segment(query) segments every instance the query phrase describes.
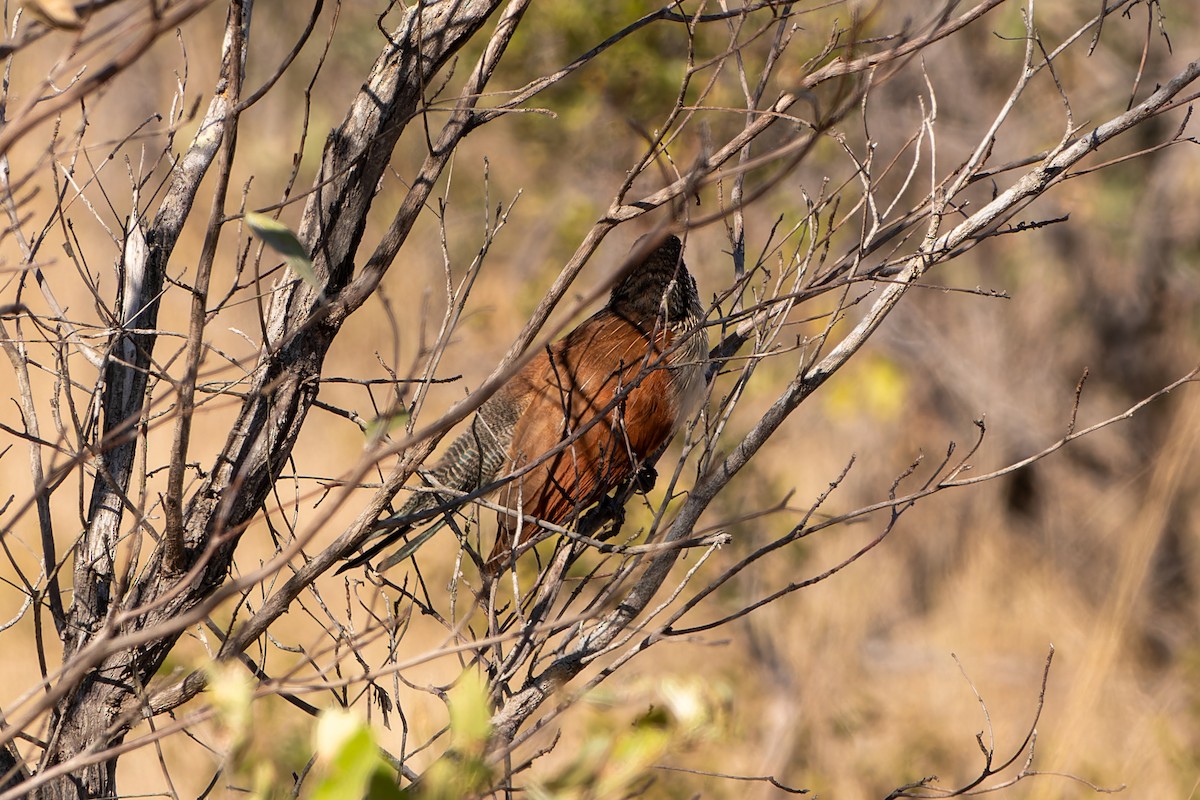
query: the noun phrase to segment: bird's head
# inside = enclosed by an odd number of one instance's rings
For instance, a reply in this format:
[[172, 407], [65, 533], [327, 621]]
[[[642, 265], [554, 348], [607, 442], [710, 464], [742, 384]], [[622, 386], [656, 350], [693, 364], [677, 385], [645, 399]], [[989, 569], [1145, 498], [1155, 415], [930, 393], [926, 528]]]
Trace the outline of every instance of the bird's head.
[[[687, 269], [682, 256], [682, 243], [678, 237], [670, 234], [638, 264], [632, 267], [612, 291], [609, 306], [616, 312], [639, 321], [653, 320], [663, 312], [665, 295], [666, 323], [674, 324], [698, 320], [703, 314], [695, 281]], [[631, 252], [637, 253], [645, 244], [648, 234], [637, 241]]]

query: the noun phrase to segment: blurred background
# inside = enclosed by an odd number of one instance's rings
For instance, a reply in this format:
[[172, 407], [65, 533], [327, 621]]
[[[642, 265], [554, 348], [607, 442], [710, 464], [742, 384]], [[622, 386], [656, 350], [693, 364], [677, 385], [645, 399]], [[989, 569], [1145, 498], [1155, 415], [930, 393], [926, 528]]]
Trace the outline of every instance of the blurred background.
[[[1034, 720], [1048, 651], [1054, 649], [1031, 769], [1064, 773], [1138, 797], [1194, 797], [1200, 779], [1199, 402], [1187, 385], [1121, 421], [1003, 478], [938, 494], [908, 510], [885, 542], [847, 569], [723, 628], [659, 645], [626, 666], [620, 680], [561, 718], [565, 741], [533, 769], [533, 779], [550, 779], [593, 732], [619, 729], [651, 705], [664, 682], [691, 687], [713, 708], [710, 723], [663, 759], [674, 767], [765, 776], [839, 800], [882, 797], [901, 784], [935, 774], [946, 789], [968, 783], [983, 767], [975, 735], [994, 736], [998, 759], [1018, 751]], [[987, 430], [969, 476], [1033, 456], [1068, 433], [1078, 384], [1086, 372], [1076, 429], [1116, 415], [1190, 371], [1198, 361], [1200, 151], [1192, 141], [1157, 150], [1185, 119], [1183, 110], [1152, 121], [1086, 166], [1147, 149], [1153, 151], [1061, 185], [1027, 209], [1020, 219], [1067, 221], [994, 239], [929, 274], [849, 365], [806, 402], [703, 518], [734, 538], [702, 568], [699, 583], [791, 527], [854, 456], [855, 466], [815, 519], [876, 503], [918, 457], [913, 489], [954, 444], [962, 454]], [[531, 103], [554, 113], [519, 113], [469, 137], [439, 193], [447, 206], [426, 213], [374, 301], [353, 319], [326, 364], [326, 377], [374, 380], [414, 372], [445, 311], [447, 276], [458, 279], [482, 243], [485, 215], [517, 199], [477, 281], [438, 376], [461, 378], [432, 387], [424, 414], [429, 421], [485, 378], [623, 179], [677, 94], [687, 40], [676, 25], [652, 25]], [[75, 177], [100, 175], [49, 229], [40, 261], [67, 316], [104, 327], [92, 295], [112, 300], [120, 230], [132, 207], [129, 175], [150, 176], [138, 204], [144, 210], [163, 175], [164, 122], [129, 141], [125, 134], [170, 107], [177, 90], [202, 107], [214, 81], [224, 10], [214, 5], [154, 49], [87, 106], [87, 144]], [[1009, 3], [878, 80], [863, 108], [836, 131], [857, 153], [873, 141], [876, 164], [900, 163], [880, 184], [897, 192], [913, 158], [907, 144], [936, 93], [936, 163], [925, 152], [904, 198], [913, 203], [976, 147], [1021, 75], [1025, 7]], [[251, 209], [279, 202], [300, 153], [298, 187], [308, 187], [326, 134], [340, 119], [382, 42], [373, 11], [350, 4], [341, 10], [327, 59], [304, 103], [321, 48], [310, 44], [274, 90], [244, 115], [233, 182]], [[1187, 2], [1137, 3], [1108, 19], [1091, 55], [1089, 30], [1055, 64], [1075, 126], [1095, 125], [1122, 112], [1197, 55], [1200, 9]], [[642, 2], [535, 4], [493, 86], [512, 89], [568, 61], [649, 10]], [[805, 538], [732, 582], [683, 621], [695, 625], [734, 611], [781, 586], [821, 574], [878, 535], [887, 516], [873, 516]], [[747, 253], [753, 263], [780, 218], [786, 228], [804, 218], [804, 198], [854, 177], [840, 142], [829, 136], [811, 157], [746, 212]], [[1069, 120], [1059, 90], [1043, 70], [999, 132], [992, 165], [1034, 156], [1060, 143]], [[121, 760], [123, 791], [163, 792], [165, 762], [180, 796], [198, 796], [220, 757], [197, 739], [176, 737]], [[308, 492], [357, 462], [366, 439], [353, 420], [315, 409], [295, 454], [294, 482]], [[260, 309], [235, 266], [245, 235], [225, 238], [212, 293], [241, 292], [212, 330], [214, 344], [232, 359], [254, 359]], [[46, 136], [30, 136], [9, 155], [31, 231], [51, 218], [65, 159], [46, 159]], [[248, 86], [267, 80], [308, 19], [302, 4], [266, 2], [257, 5]], [[691, 231], [685, 257], [707, 301], [732, 283], [730, 243], [722, 223]], [[725, 433], [731, 447], [792, 378], [803, 349], [764, 361]], [[3, 635], [1, 709], [38, 679], [33, 626], [26, 617]], [[306, 737], [311, 720], [275, 697], [257, 706], [255, 747], [274, 758]], [[778, 789], [665, 771], [646, 792], [660, 797], [771, 797]], [[837, 4], [800, 15], [796, 49], [775, 79], [784, 88], [849, 11]], [[416, 125], [402, 140], [372, 213], [385, 225], [426, 150]], [[1036, 6], [1036, 29], [1051, 49], [1096, 13], [1092, 0], [1058, 0]], [[371, 419], [398, 402], [390, 387], [330, 383], [320, 400]], [[13, 95], [38, 85], [70, 34], [57, 33], [12, 61]], [[194, 460], [204, 469], [224, 440], [235, 405], [216, 398], [198, 419]], [[577, 284], [576, 298], [604, 281], [648, 223], [610, 235]], [[885, 3], [866, 19], [865, 35], [882, 35], [928, 17], [927, 3]], [[1071, 778], [1047, 775], [1021, 781], [1005, 797], [1091, 797], [1093, 789]], [[416, 691], [404, 708], [414, 741], [444, 725], [445, 707]], [[17, 561], [36, 575], [36, 517], [25, 511], [4, 541]], [[61, 552], [81, 527], [80, 492], [59, 491], [54, 510]], [[199, 204], [171, 263], [182, 279], [199, 251], [207, 209]], [[2, 494], [25, 498], [31, 489], [19, 441], [0, 471]], [[297, 608], [273, 635], [289, 642], [317, 640], [322, 617]], [[832, 301], [822, 298], [795, 311], [795, 339], [821, 332]], [[194, 667], [219, 645], [201, 629], [181, 642], [174, 667]], [[238, 563], [247, 570], [275, 552], [266, 526], [243, 539]], [[10, 236], [0, 241], [5, 303], [14, 301], [21, 255]], [[187, 292], [166, 294], [160, 324], [186, 331]], [[739, 113], [712, 111], [703, 122], [718, 143], [744, 123]], [[35, 381], [47, 419], [59, 369], [49, 357]], [[703, 147], [697, 126], [677, 141], [672, 159], [683, 168]], [[742, 101], [736, 81], [724, 78], [706, 104], [736, 110]], [[23, 596], [4, 566], [0, 618], [15, 615]], [[67, 241], [87, 256], [93, 289], [63, 254]], [[787, 511], [740, 523], [747, 509], [775, 506], [792, 492]], [[331, 576], [321, 586], [346, 611], [352, 593]], [[415, 685], [439, 680], [436, 662], [405, 674]], [[149, 442], [148, 463], [165, 463], [169, 435]], [[349, 506], [317, 543], [330, 542], [358, 510]], [[13, 402], [0, 407], [0, 422], [20, 429], [21, 413]], [[712, 187], [692, 212], [707, 215], [721, 206]], [[839, 257], [858, 233], [853, 223], [830, 246]], [[162, 364], [185, 344], [178, 336], [160, 342]], [[73, 378], [85, 389], [97, 380], [79, 360]], [[431, 585], [451, 574], [455, 552], [443, 541], [444, 570]], [[286, 512], [302, 517], [318, 502], [311, 495]], [[77, 109], [58, 126], [64, 137], [80, 123]], [[445, 631], [430, 625], [426, 647], [438, 647]], [[193, 133], [194, 119], [181, 124], [175, 148]], [[980, 185], [973, 196], [986, 202], [995, 187]], [[237, 370], [213, 360], [214, 377]], [[996, 175], [1001, 190], [1021, 172]], [[299, 204], [281, 217], [295, 226]]]

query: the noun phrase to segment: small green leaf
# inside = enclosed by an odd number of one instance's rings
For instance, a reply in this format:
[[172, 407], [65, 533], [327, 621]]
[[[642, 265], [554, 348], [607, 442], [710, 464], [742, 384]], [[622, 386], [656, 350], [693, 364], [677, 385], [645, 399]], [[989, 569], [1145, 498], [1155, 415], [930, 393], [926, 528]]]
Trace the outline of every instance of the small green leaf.
[[323, 289], [313, 269], [313, 263], [305, 247], [294, 233], [285, 225], [266, 215], [248, 211], [244, 217], [252, 232], [266, 244], [281, 254], [292, 271], [317, 290]]
[[616, 739], [608, 758], [596, 781], [596, 796], [601, 797], [629, 796], [631, 788], [652, 771], [654, 766], [670, 748], [674, 734], [669, 724], [664, 724], [662, 720], [645, 717], [635, 725], [633, 730]]
[[252, 728], [252, 704], [254, 697], [253, 680], [237, 665], [225, 662], [209, 664], [208, 670], [208, 699], [215, 712], [222, 740], [229, 753], [236, 757], [246, 743]]
[[409, 417], [407, 409], [401, 407], [392, 412], [378, 416], [367, 425], [364, 432], [369, 442], [374, 442], [406, 423]]
[[453, 745], [459, 749], [473, 751], [483, 749], [491, 733], [491, 712], [487, 684], [478, 673], [469, 672], [463, 676], [459, 684], [450, 691], [450, 726]]
[[332, 708], [321, 714], [315, 734], [317, 758], [325, 765], [325, 775], [309, 797], [313, 800], [335, 800], [365, 797], [375, 800], [393, 800], [401, 796], [388, 767], [380, 755], [370, 728], [351, 712]]
[[468, 672], [449, 693], [450, 735], [450, 748], [424, 773], [420, 786], [420, 796], [425, 800], [457, 800], [478, 795], [486, 790], [492, 783], [492, 770], [484, 757], [492, 729], [490, 720], [491, 714], [487, 684], [478, 673]]

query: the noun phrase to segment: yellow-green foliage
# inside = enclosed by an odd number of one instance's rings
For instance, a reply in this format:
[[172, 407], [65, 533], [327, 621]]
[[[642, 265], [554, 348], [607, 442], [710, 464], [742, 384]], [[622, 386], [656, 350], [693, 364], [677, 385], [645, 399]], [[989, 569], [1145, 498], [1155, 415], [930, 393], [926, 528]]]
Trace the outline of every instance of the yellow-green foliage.
[[330, 709], [323, 713], [316, 726], [314, 747], [318, 761], [318, 767], [324, 774], [315, 785], [309, 796], [310, 800], [339, 800], [343, 798], [366, 798], [370, 800], [393, 800], [403, 797], [395, 782], [394, 773], [381, 757], [370, 727], [355, 713], [340, 709]]
[[[929, 774], [960, 786], [979, 773], [976, 739], [990, 719], [1004, 756], [1024, 738], [1036, 704], [1047, 647], [1058, 649], [1039, 726], [1037, 769], [1072, 773], [1107, 786], [1129, 783], [1128, 797], [1190, 797], [1200, 779], [1200, 423], [1195, 385], [1057, 453], [1021, 474], [929, 498], [903, 515], [886, 540], [837, 575], [721, 628], [658, 642], [560, 717], [517, 755], [561, 741], [519, 778], [519, 790], [538, 797], [775, 797], [769, 787], [659, 771], [660, 764], [770, 776], [838, 800], [867, 800]], [[1200, 170], [1193, 145], [1157, 149], [1115, 171], [1100, 171], [1051, 191], [1022, 220], [1071, 213], [1069, 224], [986, 240], [914, 290], [847, 368], [806, 401], [701, 518], [701, 527], [726, 531], [734, 538], [696, 576], [697, 587], [798, 523], [854, 455], [855, 467], [811, 521], [886, 499], [893, 480], [922, 455], [920, 467], [901, 492], [917, 489], [953, 443], [958, 458], [980, 435], [974, 420], [986, 418], [987, 437], [961, 478], [1013, 463], [1052, 445], [1069, 430], [1078, 379], [1088, 369], [1076, 430], [1126, 409], [1192, 367], [1200, 350]], [[488, 211], [522, 191], [508, 227], [499, 236], [438, 370], [420, 423], [480, 385], [645, 146], [637, 131], [661, 125], [685, 68], [682, 23], [656, 23], [530, 102], [557, 115], [509, 114], [472, 134], [383, 284], [391, 314], [375, 299], [357, 311], [325, 363], [325, 376], [376, 381], [422, 368], [446, 303], [437, 214], [445, 213], [452, 281], [480, 249], [485, 156], [491, 166]], [[375, 702], [324, 713], [315, 747], [305, 743], [315, 723], [275, 696], [254, 700], [243, 668], [210, 674], [211, 689], [178, 713], [210, 707], [217, 718], [196, 737], [165, 740], [160, 753], [181, 797], [197, 797], [221, 768], [224, 784], [268, 798], [289, 792], [315, 751], [305, 790], [313, 798], [395, 797], [396, 772], [381, 756], [450, 732], [410, 760], [425, 781], [405, 789], [412, 797], [466, 797], [502, 780], [481, 749], [492, 707], [475, 679], [463, 678], [445, 707], [429, 688], [447, 685], [463, 668], [450, 658], [403, 671], [386, 726]], [[940, 175], [969, 158], [1019, 77], [1025, 49], [1019, 2], [895, 68], [879, 69], [864, 116], [852, 115], [746, 213], [748, 254], [760, 253], [775, 223], [826, 236], [832, 219], [849, 218], [830, 244], [827, 267], [870, 225], [858, 188], [867, 180], [844, 155], [875, 141], [872, 183], [899, 210], [929, 190], [931, 169]], [[1068, 93], [1077, 126], [1124, 112], [1131, 91], [1144, 98], [1167, 65], [1199, 49], [1195, 3], [1131, 4], [1129, 17], [1110, 16], [1090, 57], [1071, 52], [1034, 78], [1030, 96], [999, 131], [990, 167], [1054, 148], [1067, 118], [1054, 76]], [[252, 295], [209, 324], [204, 378], [215, 389], [199, 410], [188, 461], [206, 471], [228, 434], [237, 396], [221, 394], [259, 355], [259, 309], [276, 274], [259, 284], [236, 274], [238, 244], [226, 236], [214, 267], [214, 297], [238, 281]], [[315, 409], [291, 461], [279, 466], [303, 502], [273, 495], [271, 528], [256, 522], [237, 550], [238, 575], [273, 556], [279, 539], [327, 509], [327, 484], [362, 456], [364, 436], [353, 421]], [[632, 0], [533, 3], [490, 90], [511, 90], [569, 61], [654, 6]], [[302, 101], [317, 55], [311, 47], [284, 77], [291, 94], [271, 95], [245, 111], [231, 186], [249, 183], [248, 208], [277, 203], [299, 147]], [[829, 529], [775, 553], [681, 620], [700, 625], [817, 575], [872, 541], [888, 524], [888, 512]], [[319, 581], [323, 604], [301, 597], [253, 657], [273, 676], [295, 669], [298, 680], [334, 681], [327, 659], [319, 672], [292, 651], [328, 637], [326, 609], [360, 620], [360, 603], [383, 618], [394, 589], [374, 595], [359, 575]], [[381, 38], [367, 4], [347, 4], [315, 93], [298, 187], [309, 187], [326, 132], [338, 122]], [[831, 296], [801, 303], [776, 354], [763, 361], [717, 446], [717, 457], [731, 449], [784, 389], [829, 322]], [[50, 179], [22, 187], [22, 215], [55, 222], [37, 258], [72, 320], [87, 319], [104, 333], [112, 324], [65, 255]], [[145, 144], [138, 137], [106, 163], [100, 155], [149, 115], [124, 82], [87, 108], [96, 162], [122, 178]], [[828, 42], [829, 24], [863, 4], [814, 3], [787, 6], [797, 12], [799, 55], [780, 65], [766, 99], [797, 86], [802, 63]], [[36, 645], [49, 629], [28, 618], [4, 631], [0, 707], [39, 683]], [[111, 301], [120, 254], [108, 232], [77, 201], [67, 210], [71, 247], [87, 254], [97, 293]], [[425, 157], [425, 128], [415, 124], [406, 134], [376, 199], [363, 251], [369, 252]], [[718, 222], [690, 232], [686, 256], [705, 300], [731, 283], [729, 242]], [[444, 601], [458, 550], [451, 535], [422, 549], [423, 584], [403, 568], [388, 577]], [[666, 216], [622, 227], [605, 242], [553, 317], [608, 276], [634, 236]], [[190, 293], [168, 290], [154, 368], [178, 376]], [[447, 645], [447, 628], [412, 612], [403, 642], [394, 652], [375, 641], [365, 651], [376, 664]], [[705, 101], [722, 109], [699, 112], [714, 141], [744, 123], [742, 91], [730, 70]], [[363, 420], [392, 408], [392, 387], [321, 384], [320, 401], [355, 410]], [[167, 108], [182, 59], [173, 40], [121, 78], [154, 88]], [[120, 761], [120, 788], [130, 795], [165, 791], [155, 748], [143, 747]], [[886, 2], [863, 35], [914, 34], [932, 5], [922, 0]], [[1038, 28], [1048, 38], [1078, 29], [1100, 3], [1072, 0], [1036, 3]], [[53, 512], [60, 559], [81, 527], [80, 498], [93, 474], [57, 494]], [[11, 299], [43, 308], [11, 234], [1, 245]], [[186, 288], [205, 232], [199, 201], [169, 269]], [[3, 533], [26, 577], [38, 575], [35, 513]], [[1044, 775], [1021, 783], [1011, 797], [1090, 798], [1084, 784]], [[25, 441], [7, 438], [4, 497], [29, 494]], [[197, 17], [182, 30], [190, 53], [216, 53], [222, 14]], [[944, 227], [971, 213], [1022, 173], [999, 172], [971, 188], [966, 208], [948, 209]], [[129, 195], [116, 180], [90, 200], [111, 230], [121, 230]], [[62, 175], [41, 159], [47, 137], [9, 152], [12, 175]], [[905, 148], [937, 92], [937, 160]], [[265, 80], [291, 36], [257, 37], [250, 71]], [[804, 199], [847, 185], [848, 198], [808, 227]], [[351, 502], [304, 546], [310, 556], [350, 524], [361, 506]], [[488, 631], [459, 583], [455, 637]], [[216, 80], [215, 59], [191, 58], [187, 104]], [[36, 351], [35, 389], [50, 392], [61, 376], [50, 346]], [[864, 269], [913, 250], [927, 221], [868, 257]], [[25, 600], [16, 572], [4, 566], [0, 603], [3, 623]], [[882, 287], [857, 283], [845, 297], [867, 299], [845, 311], [825, 353]], [[704, 148], [695, 124], [671, 148], [683, 170]], [[211, 643], [190, 635], [179, 642], [169, 664], [196, 664]], [[45, 70], [17, 58], [12, 85], [37, 91]], [[684, 211], [702, 217], [717, 210], [718, 187], [704, 186]], [[707, 56], [724, 51], [727, 29], [710, 25], [697, 44]], [[81, 359], [72, 360], [78, 401], [100, 380]], [[1167, 115], [1137, 147], [1156, 148], [1184, 118]], [[244, 620], [262, 598], [213, 610], [214, 621]], [[54, 439], [53, 416], [88, 409], [44, 403], [42, 436]], [[1175, 55], [1163, 52], [1151, 14], [1161, 5]], [[269, 10], [298, 31], [301, 4], [277, 3]], [[461, 83], [482, 44], [462, 56], [443, 99]], [[9, 430], [23, 429], [19, 404], [4, 403], [0, 417]], [[987, 718], [949, 653], [956, 652], [987, 706]], [[717, 379], [714, 398], [733, 390], [737, 360]], [[1144, 81], [1133, 89], [1148, 28], [1152, 45]], [[446, 119], [444, 103], [423, 118], [432, 132]], [[1133, 146], [1102, 152], [1084, 167], [1121, 157]], [[399, 436], [397, 415], [368, 432]], [[148, 511], [146, 531], [161, 532], [161, 508]], [[165, 463], [159, 439], [146, 448], [151, 464]], [[695, 458], [681, 471], [680, 492], [695, 476]], [[630, 507], [628, 533], [649, 515]], [[64, 334], [22, 327], [52, 344]], [[712, 75], [708, 66], [694, 79], [688, 98]], [[973, 293], [976, 288], [1009, 292], [1010, 300]], [[166, 413], [166, 394], [154, 397], [153, 414]], [[176, 150], [199, 122], [184, 122]], [[534, 568], [532, 557], [518, 567], [524, 579]]]

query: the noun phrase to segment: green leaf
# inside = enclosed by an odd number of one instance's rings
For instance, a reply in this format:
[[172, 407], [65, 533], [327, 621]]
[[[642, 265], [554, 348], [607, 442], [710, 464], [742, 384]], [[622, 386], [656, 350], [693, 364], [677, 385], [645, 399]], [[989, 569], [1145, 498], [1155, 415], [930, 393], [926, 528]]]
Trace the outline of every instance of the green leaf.
[[248, 211], [244, 216], [246, 223], [254, 234], [266, 244], [281, 254], [292, 271], [314, 288], [323, 289], [313, 269], [313, 262], [301, 241], [287, 226], [266, 215]]
[[407, 423], [409, 416], [407, 409], [398, 407], [395, 411], [376, 417], [366, 427], [364, 432], [369, 442], [374, 442], [381, 438], [385, 435]]
[[454, 747], [466, 751], [482, 751], [491, 733], [491, 711], [487, 684], [478, 673], [468, 672], [463, 677], [459, 684], [450, 691], [449, 705], [451, 737]]
[[484, 756], [491, 731], [491, 711], [487, 684], [481, 676], [469, 671], [450, 692], [448, 699], [450, 719], [450, 748], [423, 774], [420, 786], [420, 797], [424, 800], [451, 800], [478, 795], [492, 784], [492, 770]]
[[235, 759], [247, 742], [252, 729], [252, 705], [254, 697], [254, 687], [252, 681], [239, 665], [225, 662], [217, 662], [208, 666], [208, 699], [215, 712], [221, 740], [229, 752]]
[[403, 796], [396, 786], [389, 767], [380, 755], [370, 728], [351, 712], [332, 708], [321, 714], [316, 731], [316, 750], [318, 758], [325, 766], [326, 774], [310, 796], [311, 800], [336, 800], [365, 797], [371, 800], [396, 800]]

